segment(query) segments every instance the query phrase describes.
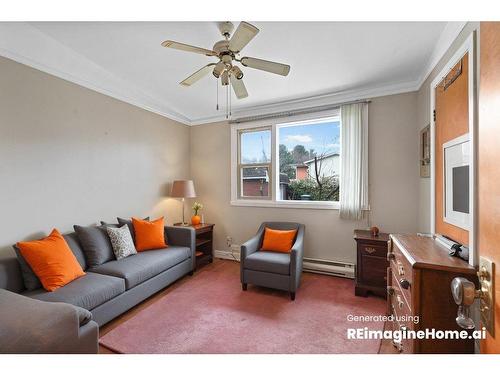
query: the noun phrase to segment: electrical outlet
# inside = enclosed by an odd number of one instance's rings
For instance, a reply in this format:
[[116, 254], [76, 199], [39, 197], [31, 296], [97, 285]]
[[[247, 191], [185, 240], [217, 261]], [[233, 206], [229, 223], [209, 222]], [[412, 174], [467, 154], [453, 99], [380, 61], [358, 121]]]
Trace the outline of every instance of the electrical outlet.
[[226, 243], [227, 247], [231, 247], [232, 245], [232, 241], [233, 241], [232, 237], [228, 236], [226, 238]]

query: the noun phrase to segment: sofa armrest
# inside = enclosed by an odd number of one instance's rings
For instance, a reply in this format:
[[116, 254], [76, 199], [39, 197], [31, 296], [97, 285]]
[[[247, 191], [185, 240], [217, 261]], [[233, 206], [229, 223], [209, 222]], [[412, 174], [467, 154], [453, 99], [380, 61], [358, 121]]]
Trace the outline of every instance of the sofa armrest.
[[166, 226], [164, 229], [168, 244], [172, 245], [179, 246], [189, 247], [191, 252], [192, 266], [192, 270], [194, 270], [196, 265], [196, 234], [194, 228], [190, 227], [176, 226]]
[[297, 236], [294, 244], [291, 250], [290, 257], [290, 265], [291, 283], [290, 288], [292, 292], [296, 291], [300, 282], [302, 271], [303, 260], [304, 250], [304, 240], [305, 228], [302, 224], [298, 230]]
[[96, 342], [82, 341], [80, 337], [81, 323], [88, 319], [88, 314], [84, 314], [72, 305], [66, 303], [38, 301], [6, 290], [0, 289], [0, 336], [0, 352], [7, 353], [97, 353], [98, 347], [97, 343], [98, 329], [96, 323], [89, 320], [85, 326], [92, 331], [92, 335], [86, 335]]

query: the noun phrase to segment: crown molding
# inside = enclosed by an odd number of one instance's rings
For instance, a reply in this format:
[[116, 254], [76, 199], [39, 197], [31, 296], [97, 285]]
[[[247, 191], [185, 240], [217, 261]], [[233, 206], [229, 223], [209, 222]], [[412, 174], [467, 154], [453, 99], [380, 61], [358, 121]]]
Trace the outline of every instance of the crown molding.
[[133, 85], [107, 71], [97, 64], [45, 34], [29, 24], [20, 22], [4, 23], [0, 22], [0, 55], [20, 63], [92, 90], [114, 98], [187, 125], [191, 124], [190, 120], [185, 116], [169, 108], [168, 104], [162, 103]]
[[[204, 117], [191, 118], [173, 109], [170, 103], [153, 97], [139, 88], [116, 76], [89, 59], [42, 32], [30, 24], [21, 22], [0, 23], [0, 55], [68, 81], [187, 125], [200, 125], [227, 120], [224, 114]], [[435, 67], [465, 26], [467, 22], [449, 22], [441, 34], [422, 74], [417, 80], [383, 85], [363, 87], [342, 91], [286, 100], [272, 103], [264, 103], [253, 106], [233, 109], [233, 118], [261, 115], [323, 105], [333, 105], [348, 101], [366, 99], [415, 91], [419, 90], [422, 85]]]
[[468, 22], [448, 22], [445, 27], [440, 36], [431, 54], [423, 71], [421, 76], [418, 81], [418, 89], [422, 88], [421, 87], [437, 65], [442, 58], [448, 50], [464, 28]]
[[[404, 93], [417, 91], [419, 86], [419, 81], [410, 81], [393, 84], [341, 91], [333, 93], [318, 95], [307, 97], [265, 104], [233, 110], [232, 118], [244, 117], [268, 114], [318, 106], [341, 104], [341, 103]], [[225, 115], [219, 115], [215, 116], [198, 118], [191, 121], [191, 126], [201, 125], [215, 122], [226, 121]]]

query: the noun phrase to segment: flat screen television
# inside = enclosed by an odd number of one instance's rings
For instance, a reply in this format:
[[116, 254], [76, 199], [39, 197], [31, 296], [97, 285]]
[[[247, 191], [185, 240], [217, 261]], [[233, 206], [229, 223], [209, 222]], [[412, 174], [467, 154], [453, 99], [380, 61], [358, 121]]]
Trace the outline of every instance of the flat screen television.
[[468, 230], [470, 223], [470, 157], [469, 136], [467, 134], [449, 141], [443, 145], [444, 181], [444, 221], [448, 223], [459, 227]]

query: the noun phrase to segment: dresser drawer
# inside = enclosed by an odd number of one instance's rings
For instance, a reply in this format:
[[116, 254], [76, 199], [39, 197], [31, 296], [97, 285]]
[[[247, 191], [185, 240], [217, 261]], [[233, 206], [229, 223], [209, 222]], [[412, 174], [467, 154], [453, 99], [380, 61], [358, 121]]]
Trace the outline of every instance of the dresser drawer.
[[[393, 345], [398, 349], [400, 353], [405, 354], [409, 354], [414, 353], [414, 344], [413, 340], [405, 338], [397, 338], [393, 337]], [[399, 331], [402, 333], [411, 329], [405, 322], [401, 322], [399, 316], [393, 311], [392, 315], [394, 319], [393, 322], [393, 331]]]
[[387, 254], [387, 246], [382, 246], [378, 244], [377, 245], [366, 243], [359, 243], [358, 246], [358, 250], [362, 255], [366, 255], [386, 258]]
[[404, 315], [408, 316], [412, 315], [413, 310], [412, 308], [411, 293], [409, 293], [409, 290], [406, 290], [400, 287], [399, 281], [392, 271], [392, 284], [391, 282], [392, 291], [390, 294], [390, 303], [394, 306], [394, 310], [399, 316]]

